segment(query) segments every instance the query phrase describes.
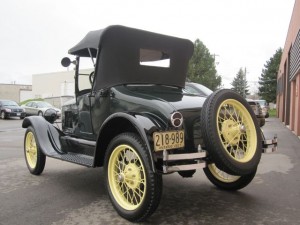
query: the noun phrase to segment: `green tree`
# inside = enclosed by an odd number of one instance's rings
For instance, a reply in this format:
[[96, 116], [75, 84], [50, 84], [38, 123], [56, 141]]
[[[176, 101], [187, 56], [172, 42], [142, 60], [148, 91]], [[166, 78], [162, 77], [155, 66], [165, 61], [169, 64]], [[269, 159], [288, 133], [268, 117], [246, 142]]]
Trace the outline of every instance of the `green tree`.
[[277, 74], [279, 67], [279, 66], [281, 59], [282, 53], [282, 49], [280, 48], [278, 49], [277, 49], [274, 55], [267, 61], [262, 70], [261, 77], [259, 77], [259, 81], [258, 82], [259, 84], [258, 93], [261, 98], [266, 100], [268, 102], [276, 102], [276, 98], [277, 78]]
[[187, 76], [190, 81], [203, 84], [204, 85], [213, 90], [216, 90], [221, 84], [222, 80], [221, 76], [218, 75], [217, 72], [215, 65], [215, 59], [213, 55], [211, 55], [209, 51], [205, 45], [198, 39], [197, 39], [194, 44], [194, 53], [189, 63]]
[[245, 98], [246, 98], [247, 95], [249, 95], [249, 87], [246, 78], [246, 68], [243, 70], [241, 67], [238, 72], [232, 82], [232, 84], [231, 82], [232, 87], [231, 89], [235, 91]]

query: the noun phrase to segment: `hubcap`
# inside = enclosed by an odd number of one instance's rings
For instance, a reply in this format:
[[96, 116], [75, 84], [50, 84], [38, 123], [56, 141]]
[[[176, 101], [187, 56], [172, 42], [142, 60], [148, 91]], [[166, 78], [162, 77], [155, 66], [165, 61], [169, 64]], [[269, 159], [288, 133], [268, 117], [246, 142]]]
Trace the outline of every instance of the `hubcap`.
[[32, 132], [28, 132], [26, 136], [25, 147], [25, 152], [27, 161], [30, 168], [34, 169], [36, 167], [37, 159], [37, 149], [36, 142], [34, 136]]
[[127, 145], [118, 145], [113, 151], [110, 157], [108, 167], [108, 180], [110, 189], [115, 199], [120, 206], [127, 210], [134, 210], [140, 206], [143, 201], [145, 197], [146, 191], [146, 177], [144, 167], [142, 161], [137, 153], [134, 149]]
[[254, 123], [250, 114], [246, 108], [239, 102], [233, 99], [227, 99], [221, 103], [217, 113], [217, 127], [219, 136], [223, 146], [227, 153], [235, 160], [239, 162], [243, 163], [247, 162], [252, 159], [256, 151], [256, 145], [257, 141], [256, 130]]

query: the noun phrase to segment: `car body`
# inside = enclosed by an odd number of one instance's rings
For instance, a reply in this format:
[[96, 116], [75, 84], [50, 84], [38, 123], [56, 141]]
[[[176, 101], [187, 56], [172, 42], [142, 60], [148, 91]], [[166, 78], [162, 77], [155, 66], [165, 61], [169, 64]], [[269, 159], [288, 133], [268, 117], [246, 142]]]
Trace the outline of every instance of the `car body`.
[[267, 118], [269, 117], [269, 105], [266, 100], [260, 99], [262, 100], [253, 100], [259, 104], [262, 110], [262, 112], [266, 119]]
[[[208, 96], [213, 93], [213, 91], [201, 84], [192, 82], [186, 82], [185, 87], [186, 90], [191, 93], [201, 96]], [[258, 122], [260, 126], [261, 127], [265, 125], [265, 117], [262, 110], [260, 106], [255, 100], [247, 99], [246, 99], [249, 105], [250, 105], [254, 112]]]
[[62, 116], [61, 115], [61, 110], [53, 106], [49, 103], [44, 101], [30, 101], [20, 106], [24, 108], [26, 112], [26, 116], [32, 116], [36, 115], [40, 116], [44, 116], [46, 110], [50, 109], [54, 109], [56, 112], [58, 117]]
[[[238, 190], [248, 185], [255, 175], [262, 152], [270, 146], [275, 151], [277, 141], [266, 142], [262, 137], [253, 112], [246, 100], [231, 90], [219, 90], [208, 96], [199, 96], [188, 93], [184, 89], [188, 64], [194, 49], [193, 43], [189, 40], [121, 26], [111, 26], [104, 29], [90, 32], [76, 45], [69, 50], [69, 54], [74, 55], [76, 59], [63, 58], [62, 65], [68, 67], [72, 61], [75, 65], [75, 99], [64, 104], [62, 108], [62, 125], [61, 129], [48, 122], [42, 117], [34, 116], [25, 118], [21, 127], [26, 128], [24, 143], [24, 152], [28, 170], [35, 175], [42, 174], [45, 164], [46, 156], [90, 167], [104, 167], [104, 180], [108, 195], [115, 209], [121, 216], [130, 221], [143, 221], [155, 211], [159, 204], [162, 192], [162, 175], [178, 172], [182, 177], [192, 177], [197, 169], [203, 169], [209, 180], [220, 188], [228, 190]], [[95, 66], [90, 74], [81, 71], [82, 58], [89, 58]]]
[[22, 120], [25, 116], [25, 112], [24, 109], [19, 106], [15, 101], [9, 100], [0, 99], [0, 115], [1, 119], [4, 119], [12, 117], [20, 117]]

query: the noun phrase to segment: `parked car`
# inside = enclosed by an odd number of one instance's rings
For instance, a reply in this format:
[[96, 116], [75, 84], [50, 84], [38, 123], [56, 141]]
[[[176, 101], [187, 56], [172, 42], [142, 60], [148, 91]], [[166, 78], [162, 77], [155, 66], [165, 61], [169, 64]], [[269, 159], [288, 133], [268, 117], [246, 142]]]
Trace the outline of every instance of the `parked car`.
[[263, 114], [265, 117], [266, 118], [270, 117], [269, 116], [269, 105], [266, 100], [253, 100], [256, 102], [261, 106]]
[[[46, 160], [46, 156], [75, 163], [89, 167], [104, 167], [104, 180], [108, 195], [115, 209], [121, 216], [130, 221], [142, 221], [154, 213], [160, 202], [163, 185], [162, 175], [178, 172], [182, 177], [192, 177], [197, 169], [203, 169], [208, 179], [219, 188], [227, 190], [238, 190], [248, 185], [254, 177], [262, 154], [269, 147], [276, 149], [277, 139], [265, 140], [262, 136], [253, 111], [244, 98], [229, 89], [218, 90], [207, 97], [189, 94], [184, 90], [188, 63], [194, 51], [193, 43], [188, 40], [131, 28], [120, 26], [111, 26], [101, 30], [91, 31], [76, 45], [69, 50], [69, 54], [74, 55], [76, 59], [63, 58], [62, 65], [68, 67], [72, 61], [76, 65], [75, 76], [75, 100], [67, 102], [62, 108], [62, 125], [61, 129], [48, 122], [42, 117], [34, 116], [25, 118], [21, 127], [27, 128], [25, 133], [24, 152], [27, 166], [31, 174], [38, 175], [43, 172]], [[89, 74], [80, 71], [82, 58], [90, 58], [94, 65], [94, 71]], [[82, 77], [90, 80], [89, 87], [81, 86]], [[157, 63], [152, 65], [152, 62], [163, 61], [164, 65]]]
[[[186, 82], [185, 84], [185, 88], [188, 92], [201, 96], [208, 96], [214, 92], [202, 84], [191, 82]], [[261, 127], [265, 125], [265, 118], [263, 114], [263, 112], [259, 104], [254, 101], [255, 100], [247, 99], [248, 104], [250, 105], [254, 112], [259, 125]]]
[[1, 119], [6, 119], [12, 117], [20, 117], [20, 119], [23, 119], [25, 117], [25, 113], [24, 109], [19, 106], [15, 101], [9, 100], [1, 100], [0, 98], [0, 113]]
[[248, 104], [250, 105], [254, 112], [256, 116], [258, 122], [260, 126], [261, 127], [265, 125], [265, 117], [263, 113], [262, 109], [259, 103], [255, 102], [254, 100], [248, 99], [247, 100]]
[[213, 91], [205, 86], [201, 84], [192, 82], [186, 82], [185, 84], [185, 88], [188, 92], [201, 96], [208, 96], [213, 93]]
[[56, 111], [57, 117], [60, 117], [61, 115], [61, 110], [57, 108], [56, 108], [49, 103], [44, 101], [30, 101], [25, 104], [21, 106], [26, 110], [26, 116], [34, 116], [32, 115], [44, 116], [45, 112], [49, 109], [53, 109]]

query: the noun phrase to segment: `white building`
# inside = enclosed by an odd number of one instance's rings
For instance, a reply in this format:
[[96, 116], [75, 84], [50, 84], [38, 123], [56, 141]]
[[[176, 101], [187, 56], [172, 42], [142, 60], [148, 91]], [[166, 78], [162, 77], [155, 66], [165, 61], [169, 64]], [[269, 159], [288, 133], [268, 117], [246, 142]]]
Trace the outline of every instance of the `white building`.
[[[53, 105], [60, 108], [63, 103], [71, 98], [74, 98], [75, 94], [75, 82], [74, 77], [76, 71], [72, 70], [70, 71], [66, 71], [50, 73], [36, 74], [32, 76], [32, 91], [34, 98], [42, 98]], [[85, 86], [90, 87], [89, 80], [89, 76], [87, 75], [85, 79], [79, 81], [81, 85]], [[91, 74], [89, 73], [93, 70], [90, 69], [86, 70], [82, 70], [81, 72], [86, 74]]]

